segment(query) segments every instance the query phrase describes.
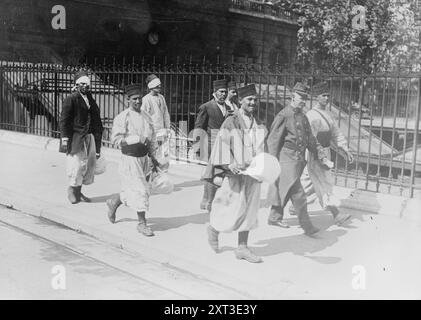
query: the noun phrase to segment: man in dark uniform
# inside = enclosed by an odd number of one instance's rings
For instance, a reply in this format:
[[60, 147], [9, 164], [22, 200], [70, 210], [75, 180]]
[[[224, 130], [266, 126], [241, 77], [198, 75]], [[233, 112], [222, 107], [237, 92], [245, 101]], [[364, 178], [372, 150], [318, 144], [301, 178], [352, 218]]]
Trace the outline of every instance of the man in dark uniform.
[[227, 106], [228, 106], [231, 108], [230, 112], [232, 113], [235, 111], [239, 110], [238, 93], [236, 84], [234, 81], [230, 81], [229, 83], [228, 81], [228, 92], [227, 97], [225, 102]]
[[[227, 96], [227, 81], [223, 79], [213, 81], [213, 99], [199, 107], [199, 112], [195, 124], [195, 130], [199, 129], [204, 130], [200, 133], [201, 138], [199, 142], [201, 144], [200, 153], [200, 159], [207, 162], [211, 152], [217, 133], [225, 119], [232, 113], [230, 107], [226, 105], [225, 101]], [[203, 198], [201, 202], [200, 208], [209, 212], [210, 212], [213, 199], [214, 199], [217, 187], [205, 181]]]
[[60, 151], [67, 154], [67, 174], [69, 179], [68, 198], [71, 203], [74, 204], [81, 201], [90, 202], [90, 199], [85, 196], [81, 193], [82, 184], [88, 185], [94, 183], [94, 172], [96, 160], [100, 156], [103, 127], [101, 121], [99, 108], [89, 91], [90, 80], [88, 75], [82, 71], [75, 74], [76, 91], [65, 98], [60, 118], [61, 142]]
[[304, 230], [306, 235], [311, 235], [319, 231], [311, 222], [307, 210], [307, 201], [305, 193], [300, 181], [301, 175], [306, 164], [305, 157], [306, 148], [310, 151], [311, 155], [317, 157], [321, 148], [314, 136], [312, 134], [310, 125], [308, 119], [302, 111], [308, 92], [307, 87], [303, 84], [299, 82], [293, 88], [291, 104], [279, 112], [275, 118], [271, 127], [267, 142], [269, 153], [279, 159], [281, 167], [281, 174], [274, 184], [269, 186], [268, 199], [271, 205], [271, 209], [267, 224], [287, 228], [289, 226], [283, 222], [283, 209], [290, 198], [297, 212], [300, 225]]

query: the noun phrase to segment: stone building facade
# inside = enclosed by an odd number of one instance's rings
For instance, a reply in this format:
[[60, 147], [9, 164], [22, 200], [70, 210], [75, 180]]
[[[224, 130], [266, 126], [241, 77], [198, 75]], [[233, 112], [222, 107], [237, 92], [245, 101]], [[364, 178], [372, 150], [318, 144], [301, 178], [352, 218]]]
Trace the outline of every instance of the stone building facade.
[[[220, 57], [220, 62], [289, 63], [295, 56], [297, 24], [296, 18], [287, 12], [280, 11], [276, 6], [257, 0], [126, 0], [119, 1], [107, 0], [60, 1], [53, 0], [3, 0], [0, 4], [0, 59], [68, 63], [75, 63], [87, 59], [113, 57], [130, 59], [134, 57], [184, 57], [191, 56], [196, 63], [205, 56], [209, 61], [216, 61], [216, 57]], [[51, 11], [55, 5], [62, 5], [65, 9], [65, 29], [55, 30], [52, 26], [52, 19], [57, 15]]]

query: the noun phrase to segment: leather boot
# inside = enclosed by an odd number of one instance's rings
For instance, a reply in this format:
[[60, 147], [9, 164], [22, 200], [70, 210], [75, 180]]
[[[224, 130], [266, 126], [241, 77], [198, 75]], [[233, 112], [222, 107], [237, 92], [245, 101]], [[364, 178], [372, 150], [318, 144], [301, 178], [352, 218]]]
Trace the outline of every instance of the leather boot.
[[303, 229], [305, 234], [309, 236], [310, 236], [320, 231], [320, 229], [316, 228], [312, 223], [310, 219], [306, 207], [298, 212], [298, 218], [300, 225]]
[[91, 199], [82, 194], [81, 191], [82, 186], [78, 186], [77, 188], [79, 200], [83, 202], [91, 202]]
[[268, 225], [277, 226], [283, 228], [289, 228], [289, 225], [281, 220], [283, 220], [283, 210], [281, 206], [273, 205], [272, 204], [268, 220]]
[[334, 218], [334, 222], [339, 226], [340, 226], [347, 220], [351, 217], [351, 215], [340, 212], [338, 208], [335, 206], [334, 206], [329, 205], [325, 208], [331, 212]]
[[109, 199], [106, 202], [109, 209], [107, 214], [110, 221], [110, 222], [114, 224], [116, 219], [116, 211], [117, 209], [122, 203], [120, 199], [120, 195], [118, 193], [116, 196]]
[[80, 201], [77, 196], [77, 187], [68, 186], [68, 198], [71, 203], [74, 204], [78, 203]]

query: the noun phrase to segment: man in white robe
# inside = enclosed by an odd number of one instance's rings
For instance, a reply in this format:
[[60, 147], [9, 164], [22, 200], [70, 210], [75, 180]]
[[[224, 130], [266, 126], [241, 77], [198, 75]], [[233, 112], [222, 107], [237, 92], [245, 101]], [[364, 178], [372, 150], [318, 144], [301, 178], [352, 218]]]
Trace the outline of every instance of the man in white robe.
[[220, 232], [238, 232], [238, 247], [235, 252], [236, 258], [255, 263], [262, 262], [261, 258], [253, 253], [247, 246], [249, 231], [257, 227], [258, 223], [257, 216], [260, 206], [261, 182], [249, 176], [239, 173], [250, 165], [252, 159], [259, 153], [264, 151], [264, 140], [267, 130], [257, 123], [253, 113], [256, 107], [256, 92], [254, 83], [238, 89], [240, 100], [241, 108], [223, 122], [212, 151], [209, 163], [202, 178], [214, 183], [216, 178], [223, 176], [222, 184], [216, 193], [210, 213], [210, 224], [207, 229], [208, 235], [208, 241], [212, 249], [218, 252], [218, 236]]
[[161, 165], [161, 169], [166, 170], [169, 166], [169, 140], [171, 127], [170, 126], [170, 117], [165, 99], [161, 93], [161, 81], [156, 75], [152, 74], [146, 78], [146, 81], [149, 91], [142, 99], [142, 110], [143, 110], [150, 114], [156, 135], [158, 147], [156, 154], [156, 158]]
[[[347, 145], [347, 141], [330, 112], [326, 110], [330, 96], [328, 83], [322, 82], [313, 86], [313, 94], [316, 98], [316, 105], [310, 110], [306, 114], [310, 124], [312, 132], [322, 146], [322, 152], [326, 155], [326, 159], [331, 160], [331, 145], [344, 154], [349, 164], [353, 162], [353, 156]], [[350, 218], [350, 215], [339, 212], [338, 207], [339, 201], [333, 193], [334, 178], [328, 164], [324, 164], [319, 160], [312, 157], [308, 157], [308, 163], [301, 177], [301, 182], [306, 193], [307, 199], [310, 199], [315, 196], [317, 197], [321, 206], [331, 212], [334, 218], [335, 223], [340, 225]], [[290, 213], [294, 214], [294, 207], [290, 206]]]
[[148, 181], [153, 166], [159, 165], [155, 159], [156, 145], [156, 138], [152, 120], [149, 114], [141, 109], [141, 87], [136, 83], [125, 88], [129, 108], [117, 115], [113, 122], [111, 141], [122, 149], [122, 154], [119, 168], [119, 172], [121, 179], [121, 193], [106, 201], [109, 208], [108, 217], [111, 223], [115, 223], [117, 209], [122, 203], [137, 212], [139, 223], [136, 229], [145, 236], [154, 236], [153, 232], [146, 222], [146, 215], [149, 210], [149, 206], [150, 186]]

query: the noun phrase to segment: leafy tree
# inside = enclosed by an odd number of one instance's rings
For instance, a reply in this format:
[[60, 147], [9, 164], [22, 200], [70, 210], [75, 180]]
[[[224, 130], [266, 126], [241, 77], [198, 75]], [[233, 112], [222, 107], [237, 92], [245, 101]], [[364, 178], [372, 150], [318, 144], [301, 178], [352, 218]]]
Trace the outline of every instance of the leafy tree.
[[298, 22], [300, 27], [298, 34], [297, 60], [318, 65], [329, 65], [338, 70], [346, 70], [351, 68], [362, 67], [364, 71], [383, 70], [394, 70], [400, 65], [407, 65], [413, 70], [419, 70], [421, 59], [419, 33], [420, 29], [414, 16], [417, 9], [415, 1], [407, 0], [280, 0], [275, 4], [299, 14]]

